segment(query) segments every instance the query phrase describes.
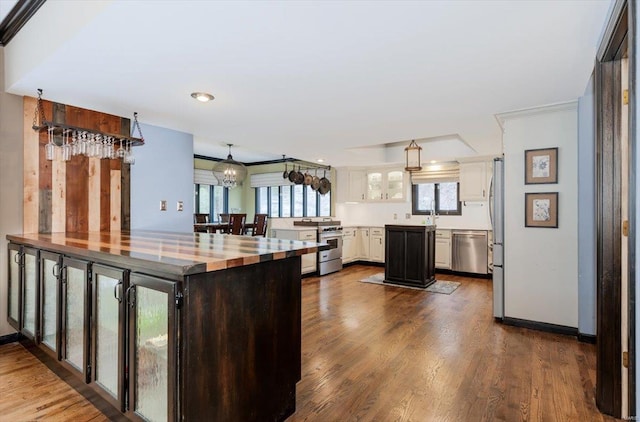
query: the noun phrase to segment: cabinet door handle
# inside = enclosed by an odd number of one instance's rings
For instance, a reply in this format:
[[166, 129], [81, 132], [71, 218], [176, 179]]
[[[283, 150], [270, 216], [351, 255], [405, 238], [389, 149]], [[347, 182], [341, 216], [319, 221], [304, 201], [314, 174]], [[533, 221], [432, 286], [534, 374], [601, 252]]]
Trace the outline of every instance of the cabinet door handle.
[[53, 265], [52, 271], [52, 275], [57, 278], [59, 278], [61, 274], [61, 272], [60, 265], [57, 263]]
[[383, 195], [382, 192], [380, 195], [380, 199], [383, 199]]
[[364, 197], [364, 192], [362, 195], [362, 200], [366, 199]]
[[485, 189], [483, 189], [482, 193], [482, 197], [485, 197]]
[[61, 267], [60, 272], [60, 278], [61, 282], [63, 285], [66, 284], [67, 280], [67, 266], [65, 265]]
[[388, 200], [388, 192], [386, 195], [386, 199]]
[[114, 298], [120, 303], [122, 302], [122, 298], [119, 294], [119, 290], [120, 291], [118, 287], [123, 285], [122, 281], [119, 281], [114, 287]]
[[135, 305], [135, 298], [136, 300], [135, 291], [135, 285], [131, 285], [126, 291], [125, 296], [127, 300], [127, 302], [130, 306], [132, 309]]
[[21, 259], [21, 255], [19, 252], [14, 255], [14, 262], [19, 265], [20, 265]]

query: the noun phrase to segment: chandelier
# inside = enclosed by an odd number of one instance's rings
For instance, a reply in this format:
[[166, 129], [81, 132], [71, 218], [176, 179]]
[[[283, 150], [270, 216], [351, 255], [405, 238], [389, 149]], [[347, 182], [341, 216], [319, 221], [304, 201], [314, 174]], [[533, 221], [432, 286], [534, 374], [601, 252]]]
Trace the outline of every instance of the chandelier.
[[234, 188], [241, 184], [246, 177], [247, 173], [247, 170], [244, 164], [234, 160], [231, 154], [231, 147], [234, 144], [227, 144], [229, 148], [229, 153], [226, 159], [221, 161], [214, 165], [212, 171], [214, 175], [222, 185], [223, 187], [230, 188]]

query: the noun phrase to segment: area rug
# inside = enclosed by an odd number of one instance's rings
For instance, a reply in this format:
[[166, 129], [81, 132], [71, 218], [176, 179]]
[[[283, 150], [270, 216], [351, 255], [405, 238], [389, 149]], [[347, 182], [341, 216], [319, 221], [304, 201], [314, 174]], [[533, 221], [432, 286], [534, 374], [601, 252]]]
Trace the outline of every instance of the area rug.
[[452, 281], [444, 280], [437, 280], [432, 284], [426, 288], [415, 287], [389, 283], [384, 283], [384, 273], [379, 273], [361, 280], [360, 282], [384, 285], [390, 285], [395, 287], [399, 287], [430, 292], [435, 293], [447, 294], [448, 295], [452, 293], [459, 287], [460, 283]]

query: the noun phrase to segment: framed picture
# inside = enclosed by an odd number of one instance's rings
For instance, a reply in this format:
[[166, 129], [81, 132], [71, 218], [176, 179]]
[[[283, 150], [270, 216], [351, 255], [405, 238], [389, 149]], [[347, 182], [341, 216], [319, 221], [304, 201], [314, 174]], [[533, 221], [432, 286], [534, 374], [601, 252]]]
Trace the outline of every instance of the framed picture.
[[525, 184], [545, 184], [558, 183], [558, 147], [552, 148], [529, 150], [525, 150]]
[[558, 228], [558, 192], [548, 192], [546, 193], [525, 193], [525, 227]]

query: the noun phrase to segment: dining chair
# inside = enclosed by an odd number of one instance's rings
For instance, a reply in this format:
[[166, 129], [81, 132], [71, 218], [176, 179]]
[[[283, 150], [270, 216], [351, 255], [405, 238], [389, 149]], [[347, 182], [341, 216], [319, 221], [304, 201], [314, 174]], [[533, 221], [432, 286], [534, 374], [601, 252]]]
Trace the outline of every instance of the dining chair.
[[205, 233], [208, 231], [206, 226], [200, 225], [201, 224], [205, 224], [209, 223], [209, 214], [198, 213], [194, 213], [194, 232], [198, 232]]
[[231, 214], [225, 213], [220, 213], [219, 216], [219, 222], [222, 223], [228, 223], [229, 221], [229, 215]]
[[266, 233], [268, 214], [255, 214], [254, 219], [252, 232], [252, 236], [259, 236], [266, 237]]
[[246, 214], [229, 214], [229, 218], [228, 223], [224, 232], [228, 234], [240, 235], [244, 233], [245, 219], [246, 221]]
[[198, 224], [205, 223], [209, 223], [209, 214], [199, 213], [195, 213], [194, 216], [194, 223]]

